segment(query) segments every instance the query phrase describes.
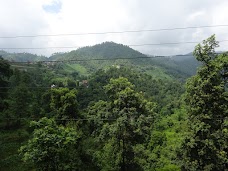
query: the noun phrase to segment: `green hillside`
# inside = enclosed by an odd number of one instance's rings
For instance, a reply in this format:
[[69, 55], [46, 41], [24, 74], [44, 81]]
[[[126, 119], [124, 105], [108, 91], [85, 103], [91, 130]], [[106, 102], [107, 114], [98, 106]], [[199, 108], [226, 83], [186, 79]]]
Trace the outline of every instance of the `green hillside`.
[[142, 56], [142, 57], [146, 57], [147, 56], [127, 46], [120, 44], [119, 44], [112, 42], [106, 42], [92, 46], [88, 46], [80, 48], [71, 52], [62, 54], [62, 56], [59, 54], [58, 56], [54, 55], [49, 58], [54, 60], [59, 59], [93, 59], [98, 57], [101, 58], [106, 58], [110, 59], [115, 58], [137, 57]]
[[[5, 59], [10, 61], [21, 62], [28, 62], [28, 64], [32, 62], [43, 61], [47, 61], [70, 60], [70, 62], [56, 63], [51, 64], [53, 65], [46, 65], [50, 68], [59, 70], [58, 72], [64, 73], [66, 74], [77, 73], [82, 76], [87, 76], [101, 69], [107, 69], [114, 66], [119, 67], [129, 67], [133, 68], [137, 71], [146, 73], [158, 79], [166, 79], [170, 80], [175, 79], [184, 80], [189, 77], [195, 74], [197, 68], [200, 64], [193, 56], [192, 54], [180, 55], [169, 57], [148, 59], [144, 59], [148, 56], [137, 51], [125, 45], [119, 44], [112, 42], [106, 42], [92, 46], [88, 46], [77, 49], [70, 52], [62, 53], [55, 53], [48, 58], [44, 56], [40, 56], [28, 53], [8, 53], [4, 51], [0, 51], [0, 55]], [[23, 69], [25, 66], [17, 65], [13, 67], [17, 67]], [[29, 67], [34, 67], [26, 65], [26, 70]]]
[[182, 76], [189, 77], [196, 74], [196, 72], [197, 68], [201, 65], [199, 61], [196, 60], [192, 53], [188, 53], [190, 54], [180, 55], [178, 55], [165, 58], [160, 58], [152, 59], [153, 63], [161, 67], [167, 71], [168, 73], [182, 77]]
[[22, 62], [31, 62], [44, 61], [48, 59], [47, 57], [43, 56], [41, 56], [29, 53], [9, 53], [4, 51], [0, 51], [0, 56], [1, 56], [5, 59], [9, 61]]
[[[117, 44], [113, 42], [104, 42], [106, 43], [99, 44], [92, 46], [84, 47], [77, 50], [72, 51], [68, 53], [54, 55], [49, 58], [52, 60], [80, 60], [76, 62], [73, 62], [78, 64], [76, 65], [71, 62], [66, 65], [68, 66], [62, 66], [65, 64], [61, 64], [62, 68], [67, 70], [64, 71], [69, 72], [69, 67], [73, 68], [81, 74], [87, 73], [90, 74], [100, 69], [106, 69], [112, 66], [122, 67], [125, 66], [131, 67], [136, 70], [145, 72], [148, 74], [153, 76], [158, 79], [168, 79], [177, 78], [184, 79], [190, 76], [195, 72], [196, 68], [191, 68], [182, 67], [185, 62], [185, 59], [180, 62], [178, 62], [174, 59], [171, 60], [166, 58], [146, 59], [147, 55], [141, 53], [127, 46], [121, 44]], [[85, 69], [81, 72], [81, 68]], [[193, 56], [190, 57], [194, 60]], [[107, 58], [109, 60], [103, 60]], [[84, 60], [86, 61], [79, 61]]]

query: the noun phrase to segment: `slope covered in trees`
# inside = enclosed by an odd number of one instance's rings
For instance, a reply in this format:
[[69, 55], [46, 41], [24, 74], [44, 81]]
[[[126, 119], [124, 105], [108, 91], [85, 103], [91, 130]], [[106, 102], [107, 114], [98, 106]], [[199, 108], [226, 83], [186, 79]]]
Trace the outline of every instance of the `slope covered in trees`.
[[[27, 53], [9, 53], [2, 51], [0, 53], [4, 58], [10, 61], [21, 62], [27, 62], [26, 65], [31, 65], [31, 61], [32, 62], [51, 60], [55, 61], [58, 60], [80, 60], [73, 62], [73, 61], [66, 63], [53, 63], [50, 65], [48, 65], [60, 70], [61, 68], [62, 72], [69, 73], [76, 72], [82, 75], [88, 75], [93, 73], [100, 69], [106, 69], [113, 65], [120, 66], [129, 66], [138, 70], [138, 71], [142, 71], [157, 78], [162, 78], [170, 79], [174, 78], [183, 80], [195, 74], [196, 69], [199, 65], [192, 55], [187, 55], [175, 56], [167, 58], [144, 59], [148, 56], [137, 51], [127, 46], [121, 44], [117, 44], [113, 42], [103, 42], [105, 43], [95, 45], [93, 46], [83, 47], [73, 51], [64, 53], [55, 53], [48, 58], [43, 56], [39, 56]], [[19, 65], [20, 69], [23, 67]]]
[[[186, 88], [183, 82], [172, 77], [170, 79], [149, 74], [146, 68], [142, 68], [144, 61], [133, 67], [133, 63], [127, 66], [117, 65], [106, 67], [86, 76], [70, 70], [67, 73], [61, 65], [49, 66], [38, 64], [27, 70], [19, 70], [13, 67], [1, 58], [1, 82], [0, 141], [0, 161], [1, 169], [6, 171], [17, 170], [95, 170], [146, 170], [167, 171], [190, 170], [225, 170], [227, 166], [227, 74], [227, 67], [228, 57], [227, 53], [217, 55], [214, 49], [217, 45], [214, 35], [196, 47], [194, 54], [202, 64], [196, 75], [189, 79]], [[83, 50], [89, 56], [89, 46]], [[93, 47], [92, 53], [95, 54], [97, 47]], [[100, 56], [107, 54], [101, 50]], [[99, 49], [104, 45], [98, 45]]]
[[9, 53], [4, 51], [0, 51], [0, 56], [1, 56], [5, 59], [10, 61], [21, 62], [36, 62], [41, 61], [49, 59], [48, 58], [44, 56], [39, 56], [34, 54], [28, 53]]
[[[6, 170], [15, 170], [15, 165], [18, 165], [17, 170], [28, 170], [32, 167], [52, 168], [53, 167], [63, 168], [64, 161], [57, 158], [53, 165], [52, 161], [48, 162], [47, 159], [53, 160], [52, 156], [39, 156], [41, 150], [31, 155], [32, 149], [43, 150], [45, 144], [49, 143], [47, 137], [56, 139], [56, 142], [50, 139], [51, 145], [54, 151], [43, 151], [45, 153], [56, 155], [66, 155], [65, 153], [57, 150], [54, 143], [61, 148], [74, 148], [78, 146], [77, 150], [81, 151], [79, 156], [72, 150], [72, 155], [68, 156], [69, 160], [65, 161], [70, 164], [65, 168], [81, 168], [78, 170], [97, 170], [111, 168], [130, 168], [133, 161], [138, 168], [142, 168], [151, 167], [146, 158], [150, 155], [149, 151], [151, 132], [157, 121], [161, 120], [161, 116], [171, 116], [175, 112], [173, 106], [177, 107], [180, 105], [178, 100], [183, 91], [182, 83], [166, 80], [158, 80], [142, 72], [137, 72], [133, 69], [123, 67], [119, 68], [113, 67], [107, 70], [100, 70], [92, 75], [88, 79], [88, 84], [79, 84], [77, 80], [82, 83], [84, 78], [77, 75], [68, 75], [67, 80], [57, 78], [66, 76], [38, 65], [35, 68], [25, 71], [14, 69], [12, 75], [8, 80], [8, 92], [4, 99], [7, 105], [1, 113], [1, 120], [0, 124], [1, 128], [1, 151], [4, 151], [1, 156], [1, 166]], [[78, 144], [72, 144], [69, 138], [69, 146], [60, 143], [67, 141], [63, 137], [59, 137], [58, 134], [65, 129], [77, 129], [79, 140], [75, 134]], [[115, 139], [111, 136], [97, 142], [98, 137], [106, 136], [101, 133], [117, 135], [123, 131], [111, 132], [117, 129], [126, 129], [126, 135]], [[117, 152], [121, 159], [115, 163], [107, 163], [103, 156], [107, 155], [114, 160], [115, 155], [109, 156], [113, 150]], [[115, 143], [123, 143], [123, 140], [127, 142], [126, 147], [120, 147], [116, 144], [115, 149], [109, 148]], [[29, 137], [31, 137], [30, 144], [25, 146], [18, 151], [19, 147], [26, 143]], [[137, 153], [139, 157], [129, 156], [131, 158], [125, 158], [128, 153]], [[97, 143], [106, 145], [104, 149], [95, 147]], [[110, 125], [114, 129], [107, 129], [101, 125], [106, 124]], [[78, 166], [70, 162], [76, 160], [75, 155], [78, 157]], [[157, 158], [160, 163], [157, 167], [162, 167], [166, 164]], [[140, 137], [145, 135], [147, 135], [146, 142], [142, 141]], [[45, 159], [39, 162], [32, 159], [38, 157]], [[29, 121], [37, 121], [32, 125], [36, 127], [29, 127]], [[53, 118], [52, 121], [45, 119], [38, 121], [43, 117]], [[67, 132], [62, 134], [66, 138], [70, 136]], [[102, 111], [110, 111], [104, 117]], [[21, 156], [26, 163], [26, 164], [21, 163]], [[99, 109], [102, 116], [96, 115]], [[128, 136], [135, 132], [135, 136], [131, 137]], [[165, 145], [166, 139], [163, 143], [155, 145]], [[120, 114], [126, 112], [126, 117]], [[55, 88], [50, 87], [54, 82]], [[145, 132], [142, 136], [140, 129]], [[166, 130], [166, 121], [163, 121]], [[18, 154], [27, 154], [23, 157]], [[133, 123], [128, 123], [130, 118]], [[119, 109], [121, 113], [116, 115]], [[96, 131], [91, 127], [97, 127]], [[145, 153], [141, 158], [141, 152]], [[171, 162], [167, 158], [166, 163]], [[144, 119], [146, 112], [148, 116]], [[124, 154], [121, 152], [126, 148]], [[118, 90], [118, 86], [123, 87]], [[135, 117], [130, 116], [135, 113]], [[137, 125], [140, 121], [142, 125]], [[97, 124], [101, 126], [99, 130]], [[138, 140], [133, 139], [138, 136]], [[112, 117], [110, 121], [106, 120]], [[127, 162], [124, 165], [123, 160]], [[130, 144], [134, 145], [133, 149]], [[143, 165], [146, 161], [147, 165]], [[124, 107], [127, 104], [128, 108]], [[54, 130], [49, 127], [55, 128]]]
[[[188, 55], [174, 56], [171, 58], [166, 58], [144, 59], [148, 56], [137, 51], [127, 46], [121, 44], [117, 44], [113, 42], [106, 42], [98, 45], [80, 48], [77, 50], [66, 53], [57, 56], [55, 55], [50, 57], [50, 59], [55, 60], [67, 60], [65, 59], [74, 60], [93, 60], [91, 61], [76, 62], [85, 68], [90, 73], [96, 71], [99, 69], [103, 69], [113, 65], [130, 66], [139, 69], [140, 71], [144, 71], [151, 75], [164, 78], [169, 77], [173, 77], [181, 79], [184, 79], [195, 74], [197, 68], [199, 64], [192, 55]], [[102, 59], [98, 61], [92, 59]], [[109, 60], [102, 60], [107, 59]]]
[[196, 60], [193, 55], [192, 53], [190, 53], [183, 55], [179, 55], [173, 56], [166, 58], [165, 59], [161, 58], [152, 59], [153, 63], [165, 69], [166, 73], [169, 73], [177, 78], [184, 78], [192, 76], [196, 74], [197, 69], [201, 64], [201, 62]]
[[228, 94], [227, 90], [228, 72], [228, 58], [227, 53], [216, 55], [215, 48], [218, 47], [218, 43], [215, 39], [215, 36], [211, 36], [208, 40], [203, 41], [203, 45], [196, 46], [194, 53], [197, 59], [203, 63], [203, 66], [198, 70], [197, 74], [188, 81], [187, 84], [186, 102], [189, 107], [189, 133], [183, 145], [183, 159], [184, 157], [183, 167], [188, 170], [211, 170], [215, 171], [224, 170], [228, 168], [228, 119]]

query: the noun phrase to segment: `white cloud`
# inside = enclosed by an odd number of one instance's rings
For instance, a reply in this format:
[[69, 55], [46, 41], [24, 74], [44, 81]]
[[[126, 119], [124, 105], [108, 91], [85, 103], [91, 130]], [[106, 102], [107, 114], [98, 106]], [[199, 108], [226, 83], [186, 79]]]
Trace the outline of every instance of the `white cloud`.
[[[17, 1], [9, 0], [1, 3], [0, 10], [0, 36], [28, 35], [47, 34], [61, 34], [116, 31], [150, 29], [169, 28], [193, 26], [227, 24], [228, 14], [226, 8], [228, 4], [226, 0], [215, 1], [209, 0], [196, 1], [188, 0], [174, 0], [168, 1], [162, 0], [158, 1], [152, 0], [96, 0], [40, 0], [38, 1], [24, 0]], [[225, 26], [220, 28], [212, 28], [194, 29], [154, 32], [148, 32], [121, 34], [92, 35], [76, 36], [43, 37], [8, 39], [0, 39], [0, 47], [32, 47], [77, 46], [93, 45], [105, 41], [112, 41], [125, 44], [137, 44], [158, 43], [171, 42], [200, 41], [208, 37], [214, 33], [217, 35], [218, 40], [228, 39]], [[133, 48], [145, 53], [161, 55], [171, 55], [181, 53], [187, 53], [193, 50], [194, 44], [181, 44], [179, 45], [147, 46]], [[48, 55], [57, 51], [65, 51], [65, 49], [48, 49], [46, 50], [27, 50], [30, 52]], [[225, 44], [221, 43], [221, 49], [225, 50]], [[45, 6], [51, 7], [51, 11], [44, 8]]]
[[197, 11], [197, 12], [190, 14], [190, 15], [187, 19], [187, 20], [192, 21], [196, 20], [200, 18], [203, 18], [203, 15], [205, 15], [205, 11]]

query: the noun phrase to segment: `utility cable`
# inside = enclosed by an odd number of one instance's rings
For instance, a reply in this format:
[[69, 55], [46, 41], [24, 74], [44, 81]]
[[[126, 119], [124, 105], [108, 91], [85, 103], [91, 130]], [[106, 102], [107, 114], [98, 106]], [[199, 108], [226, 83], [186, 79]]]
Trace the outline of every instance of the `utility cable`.
[[[70, 62], [75, 62], [92, 61], [109, 61], [118, 60], [135, 59], [145, 59], [162, 58], [170, 58], [173, 56], [140, 56], [136, 57], [126, 57], [120, 58], [122, 57], [114, 58], [101, 58], [85, 59], [80, 59], [64, 60], [59, 60], [53, 61], [55, 60], [51, 60], [43, 61], [45, 60], [39, 61], [30, 62], [26, 61], [28, 62], [23, 62], [9, 61], [9, 63], [18, 64], [27, 64], [32, 63], [30, 64], [35, 63], [57, 63], [61, 62], [59, 63]], [[190, 55], [176, 55], [179, 56], [192, 56]]]
[[214, 25], [196, 26], [183, 27], [169, 28], [152, 29], [138, 30], [134, 30], [116, 31], [98, 32], [92, 32], [78, 33], [60, 34], [49, 34], [31, 35], [24, 35], [6, 36], [0, 36], [1, 39], [7, 39], [22, 38], [26, 38], [43, 37], [51, 37], [68, 36], [75, 36], [92, 35], [96, 35], [113, 34], [117, 34], [132, 33], [149, 32], [169, 31], [178, 30], [194, 29], [201, 28], [211, 28], [224, 27], [228, 27], [227, 23], [222, 25]]
[[[28, 49], [35, 50], [52, 49], [70, 49], [79, 48], [82, 46], [57, 46], [55, 47], [0, 47], [0, 49], [5, 50], [23, 50]], [[133, 47], [150, 46], [168, 45], [187, 44], [193, 44], [202, 42], [203, 41], [198, 42], [194, 41], [189, 41], [185, 42], [172, 42], [156, 43], [140, 44], [134, 44], [124, 45], [126, 46]], [[218, 42], [227, 42], [228, 40], [218, 40]], [[112, 46], [108, 45], [110, 46], [108, 47], [113, 47], [121, 45], [119, 44], [115, 45], [110, 45]]]

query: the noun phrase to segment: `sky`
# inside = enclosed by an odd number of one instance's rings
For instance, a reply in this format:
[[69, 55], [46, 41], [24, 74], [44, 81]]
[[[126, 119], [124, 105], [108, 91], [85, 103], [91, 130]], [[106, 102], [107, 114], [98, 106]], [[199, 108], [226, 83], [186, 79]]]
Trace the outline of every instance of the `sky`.
[[[6, 0], [0, 0], [0, 49], [9, 48], [47, 48], [45, 49], [8, 49], [7, 52], [25, 52], [48, 56], [56, 52], [64, 52], [73, 50], [79, 47], [95, 45], [103, 42], [110, 41], [126, 45], [158, 44], [161, 43], [186, 42], [200, 42], [215, 33], [217, 41], [228, 40], [228, 27], [217, 27], [189, 29], [166, 31], [128, 33], [116, 34], [92, 34], [82, 35], [48, 36], [27, 37], [7, 38], [6, 37], [20, 36], [43, 35], [77, 34], [86, 33], [119, 32], [123, 31], [159, 29], [222, 25], [228, 25], [228, 0], [130, 0]], [[172, 45], [168, 44], [148, 46], [130, 46], [134, 49], [146, 54], [155, 55], [168, 55], [185, 54], [193, 51], [196, 43], [185, 43]], [[217, 50], [227, 51], [228, 41], [220, 42], [220, 46]], [[57, 47], [76, 47], [74, 48], [59, 48]]]

